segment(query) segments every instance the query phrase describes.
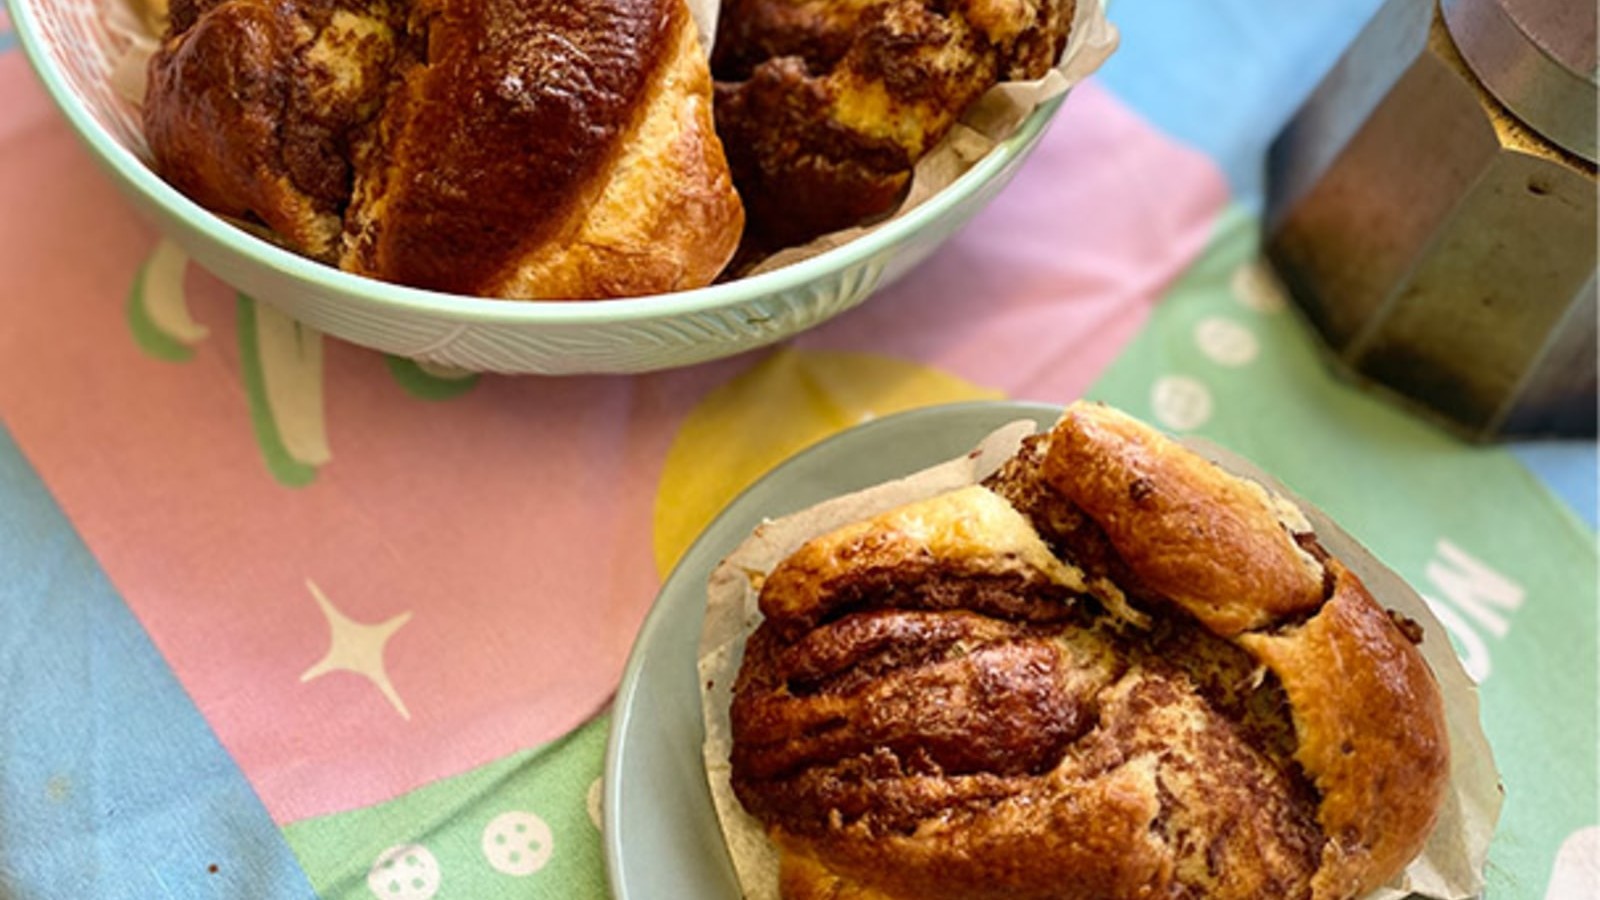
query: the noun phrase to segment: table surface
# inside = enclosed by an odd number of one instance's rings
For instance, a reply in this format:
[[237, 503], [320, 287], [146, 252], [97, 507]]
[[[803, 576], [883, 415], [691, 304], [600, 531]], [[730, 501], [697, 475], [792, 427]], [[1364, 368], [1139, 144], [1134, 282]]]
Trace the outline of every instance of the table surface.
[[598, 825], [607, 707], [638, 625], [678, 555], [737, 491], [793, 452], [854, 423], [906, 409], [968, 399], [1107, 400], [1178, 433], [1202, 435], [1250, 457], [1330, 514], [1426, 595], [1475, 678], [1508, 796], [1488, 867], [1489, 897], [1582, 897], [1597, 878], [1595, 446], [1580, 441], [1473, 447], [1333, 377], [1256, 253], [1266, 143], [1376, 8], [1374, 0], [1263, 4], [1148, 0], [1112, 5], [1124, 44], [1102, 72], [1080, 88], [1011, 187], [929, 262], [860, 308], [782, 346], [695, 368], [635, 377], [523, 379], [434, 372], [308, 332], [196, 268], [132, 214], [49, 105], [0, 17], [0, 617], [0, 897], [584, 898], [606, 895]]

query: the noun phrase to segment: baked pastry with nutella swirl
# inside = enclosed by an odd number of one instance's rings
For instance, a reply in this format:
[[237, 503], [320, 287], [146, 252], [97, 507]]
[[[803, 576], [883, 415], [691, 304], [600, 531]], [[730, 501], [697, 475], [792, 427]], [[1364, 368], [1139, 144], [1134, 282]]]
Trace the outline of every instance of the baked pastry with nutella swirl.
[[1254, 483], [1229, 475], [1153, 430], [1106, 407], [1077, 403], [986, 481], [878, 515], [809, 541], [772, 570], [760, 587], [761, 623], [748, 641], [732, 699], [732, 788], [780, 852], [780, 894], [790, 900], [938, 900], [942, 898], [1346, 898], [1360, 895], [1394, 877], [1424, 847], [1447, 787], [1450, 752], [1439, 689], [1417, 647], [1417, 626], [1380, 606], [1348, 568], [1326, 553], [1297, 509]]
[[862, 222], [892, 209], [908, 185], [914, 165], [948, 133], [970, 105], [999, 81], [1041, 79], [1056, 62], [1067, 44], [1076, 0], [850, 0], [723, 0], [711, 65], [716, 83], [716, 127], [727, 148], [733, 176], [748, 213], [747, 245], [768, 252]]
[[292, 250], [358, 274], [431, 290], [510, 299], [592, 299], [653, 294], [708, 285], [730, 259], [742, 233], [743, 212], [712, 122], [712, 87], [705, 53], [685, 0], [593, 0], [580, 4], [546, 0], [173, 0], [169, 25], [151, 64], [142, 118], [157, 172], [180, 191], [215, 212], [263, 227]]

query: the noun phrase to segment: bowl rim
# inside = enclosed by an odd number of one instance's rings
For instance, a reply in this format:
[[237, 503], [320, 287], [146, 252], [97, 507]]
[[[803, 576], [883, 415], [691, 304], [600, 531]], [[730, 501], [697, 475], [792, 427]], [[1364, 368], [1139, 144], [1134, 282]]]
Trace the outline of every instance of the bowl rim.
[[624, 324], [734, 307], [770, 295], [787, 293], [848, 269], [893, 248], [954, 209], [1007, 166], [1044, 131], [1064, 99], [1065, 92], [1039, 105], [1013, 131], [953, 182], [914, 209], [867, 234], [805, 260], [772, 271], [724, 283], [677, 292], [614, 299], [550, 301], [470, 297], [395, 284], [340, 270], [284, 249], [229, 224], [162, 180], [152, 169], [102, 127], [53, 61], [32, 8], [38, 0], [6, 0], [21, 47], [54, 103], [95, 157], [132, 191], [197, 231], [198, 237], [279, 276], [306, 283], [326, 294], [353, 298], [388, 311], [444, 318], [459, 322], [507, 324]]

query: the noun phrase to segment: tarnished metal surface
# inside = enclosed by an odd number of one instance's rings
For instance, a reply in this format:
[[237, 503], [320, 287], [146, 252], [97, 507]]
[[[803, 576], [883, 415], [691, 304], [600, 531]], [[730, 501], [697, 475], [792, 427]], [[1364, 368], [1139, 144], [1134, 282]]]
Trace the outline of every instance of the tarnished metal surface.
[[1596, 5], [1588, 0], [1442, 0], [1441, 11], [1450, 34], [1466, 63], [1489, 92], [1515, 115], [1552, 142], [1592, 162], [1596, 160]]
[[1440, 12], [1430, 1], [1390, 0], [1276, 141], [1270, 155], [1266, 250], [1297, 300], [1343, 366], [1431, 409], [1473, 436], [1544, 433], [1594, 434], [1596, 422], [1595, 349], [1596, 183], [1594, 165], [1554, 145], [1516, 119], [1481, 85], [1458, 52]]

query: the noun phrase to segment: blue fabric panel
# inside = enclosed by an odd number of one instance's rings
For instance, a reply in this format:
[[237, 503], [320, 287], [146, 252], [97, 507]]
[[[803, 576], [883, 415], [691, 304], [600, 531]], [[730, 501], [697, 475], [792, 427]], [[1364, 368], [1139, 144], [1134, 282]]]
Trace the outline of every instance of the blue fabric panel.
[[1223, 169], [1237, 201], [1252, 212], [1260, 212], [1264, 199], [1262, 160], [1271, 141], [1380, 6], [1380, 0], [1298, 0], [1291, 2], [1198, 2], [1192, 0], [1112, 0], [1109, 16], [1121, 31], [1121, 45], [1097, 76], [1119, 97], [1165, 133], [1209, 155]]
[[42, 898], [303, 898], [315, 896], [281, 834], [126, 605], [121, 600], [6, 431], [0, 427], [0, 715], [7, 724], [0, 735], [0, 895], [15, 900]]
[[1600, 499], [1600, 454], [1595, 443], [1576, 441], [1542, 441], [1512, 444], [1509, 449], [1555, 493], [1559, 496], [1593, 529], [1597, 527], [1597, 503]]

